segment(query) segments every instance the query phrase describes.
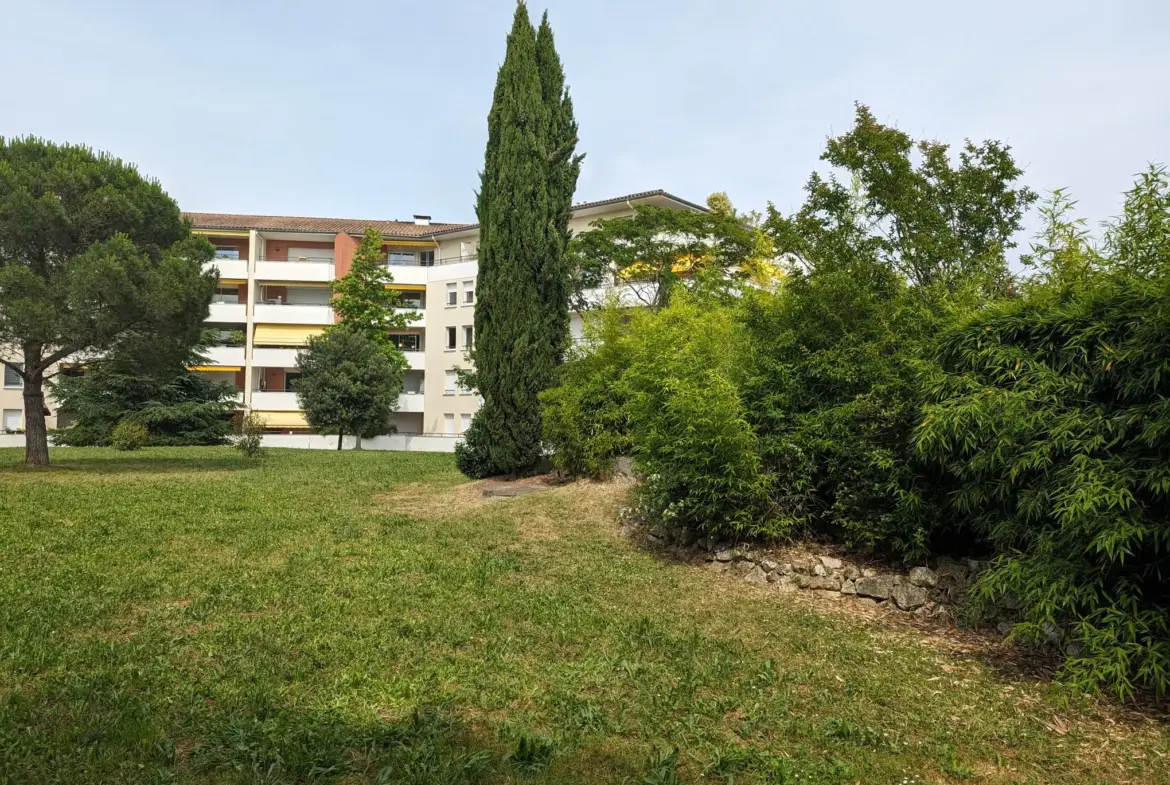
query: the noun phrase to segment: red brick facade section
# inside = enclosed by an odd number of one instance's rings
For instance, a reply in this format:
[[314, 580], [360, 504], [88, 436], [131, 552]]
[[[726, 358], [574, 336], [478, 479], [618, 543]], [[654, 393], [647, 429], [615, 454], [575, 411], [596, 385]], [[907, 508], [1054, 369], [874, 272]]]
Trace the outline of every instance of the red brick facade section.
[[334, 248], [334, 244], [326, 242], [292, 242], [281, 240], [268, 240], [265, 245], [265, 261], [288, 261], [288, 249], [291, 247], [300, 248], [330, 250]]

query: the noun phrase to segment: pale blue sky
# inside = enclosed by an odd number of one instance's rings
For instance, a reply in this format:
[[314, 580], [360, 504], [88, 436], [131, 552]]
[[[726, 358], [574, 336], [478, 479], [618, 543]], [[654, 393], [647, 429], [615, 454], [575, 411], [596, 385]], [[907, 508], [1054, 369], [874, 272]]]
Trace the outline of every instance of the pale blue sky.
[[[743, 0], [550, 0], [529, 3], [535, 18], [547, 3], [581, 124], [581, 150], [588, 154], [577, 198], [594, 199], [660, 187], [697, 201], [713, 190], [726, 190], [742, 208], [795, 207], [827, 135], [848, 128], [854, 99], [870, 104], [878, 116], [913, 133], [947, 141], [991, 137], [1009, 142], [1037, 191], [1067, 185], [1092, 221], [1116, 213], [1120, 193], [1148, 160], [1170, 162], [1170, 4], [1162, 0], [966, 2], [771, 2]], [[485, 137], [485, 118], [512, 11], [513, 0], [330, 0], [223, 0], [176, 2], [93, 0], [0, 0], [0, 136], [32, 134], [94, 145], [137, 163], [189, 210], [386, 218], [429, 212], [437, 220], [474, 221], [473, 200]]]

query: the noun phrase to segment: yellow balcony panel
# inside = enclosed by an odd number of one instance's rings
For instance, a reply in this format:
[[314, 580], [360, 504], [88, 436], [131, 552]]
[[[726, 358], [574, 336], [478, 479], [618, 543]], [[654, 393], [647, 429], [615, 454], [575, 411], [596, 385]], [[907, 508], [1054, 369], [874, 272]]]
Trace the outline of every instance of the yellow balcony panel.
[[253, 340], [253, 344], [257, 346], [302, 346], [307, 345], [308, 339], [324, 332], [325, 327], [319, 326], [285, 325], [261, 325], [256, 326]]
[[303, 412], [287, 412], [257, 411], [253, 413], [265, 420], [266, 427], [273, 428], [294, 428], [307, 429], [309, 426]]

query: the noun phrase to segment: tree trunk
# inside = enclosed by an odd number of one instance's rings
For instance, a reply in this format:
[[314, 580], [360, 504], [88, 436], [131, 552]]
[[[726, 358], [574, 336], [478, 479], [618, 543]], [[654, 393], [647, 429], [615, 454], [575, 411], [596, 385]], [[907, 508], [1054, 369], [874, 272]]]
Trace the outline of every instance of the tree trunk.
[[48, 440], [45, 416], [46, 409], [43, 388], [43, 372], [34, 370], [26, 371], [23, 394], [26, 444], [26, 464], [32, 466], [49, 466]]
[[355, 435], [355, 445], [354, 450], [358, 451], [362, 450], [362, 437], [360, 433]]
[[338, 435], [338, 440], [336, 450], [341, 452], [343, 445], [343, 436], [344, 432], [340, 429]]

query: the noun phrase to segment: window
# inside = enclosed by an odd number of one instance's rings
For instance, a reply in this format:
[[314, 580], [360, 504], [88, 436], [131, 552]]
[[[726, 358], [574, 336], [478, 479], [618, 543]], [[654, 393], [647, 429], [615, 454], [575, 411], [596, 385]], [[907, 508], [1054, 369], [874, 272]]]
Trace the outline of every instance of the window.
[[20, 430], [21, 426], [21, 410], [17, 409], [4, 409], [2, 416], [2, 432], [12, 433]]
[[444, 394], [449, 395], [455, 394], [458, 380], [457, 377], [457, 372], [453, 370], [446, 371], [445, 381]]
[[[3, 386], [6, 388], [23, 388], [23, 379], [18, 371], [8, 365], [4, 365]], [[16, 366], [22, 372], [24, 368], [23, 363], [17, 363]]]
[[212, 301], [216, 303], [239, 303], [239, 287], [235, 285], [221, 285], [216, 288]]
[[463, 259], [471, 259], [475, 257], [476, 247], [474, 242], [466, 242], [460, 241], [460, 257]]
[[390, 251], [387, 255], [387, 264], [394, 266], [411, 265], [415, 264], [415, 258], [414, 253], [398, 251]]
[[456, 327], [452, 326], [446, 328], [446, 350], [452, 350], [456, 349], [456, 338], [457, 334]]
[[215, 246], [215, 258], [220, 259], [239, 260], [240, 256], [239, 249], [235, 247], [221, 246]]
[[301, 372], [286, 371], [284, 375], [285, 383], [285, 392], [291, 392], [295, 391], [295, 383], [301, 376]]
[[421, 336], [418, 334], [391, 334], [390, 338], [398, 349], [405, 352], [416, 352], [421, 350]]
[[469, 428], [471, 423], [472, 415], [465, 413], [461, 415], [461, 433], [465, 433]]
[[419, 309], [423, 308], [422, 292], [412, 291], [406, 291], [401, 293], [401, 307], [405, 307]]
[[455, 415], [452, 413], [444, 414], [444, 419], [445, 433], [448, 435], [455, 435]]
[[456, 306], [458, 302], [457, 284], [453, 283], [446, 284], [447, 302], [447, 306]]
[[474, 326], [463, 326], [464, 347], [468, 349], [472, 348], [474, 344]]
[[464, 305], [475, 304], [475, 281], [466, 281], [463, 283], [464, 297]]
[[427, 250], [425, 251], [420, 251], [418, 255], [418, 264], [421, 266], [433, 266], [435, 261], [435, 250]]

